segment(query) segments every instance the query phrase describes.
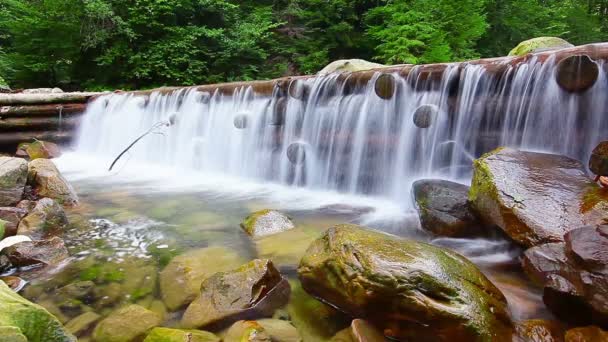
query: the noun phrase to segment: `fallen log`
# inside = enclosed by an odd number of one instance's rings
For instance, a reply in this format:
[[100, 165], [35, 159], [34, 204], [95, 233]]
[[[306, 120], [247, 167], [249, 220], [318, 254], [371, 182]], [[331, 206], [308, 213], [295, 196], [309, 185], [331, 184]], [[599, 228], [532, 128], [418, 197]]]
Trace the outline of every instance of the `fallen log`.
[[60, 104], [47, 104], [39, 105], [17, 106], [6, 106], [0, 107], [0, 118], [14, 117], [47, 116], [54, 116], [78, 114], [84, 113], [86, 109], [86, 103], [62, 103]]
[[57, 131], [53, 132], [47, 131], [29, 131], [25, 132], [13, 132], [0, 134], [0, 149], [5, 150], [5, 152], [7, 147], [13, 147], [7, 150], [13, 152], [17, 145], [23, 142], [30, 142], [35, 139], [57, 143], [66, 143], [72, 140], [75, 136], [74, 132], [66, 131]]
[[19, 118], [4, 118], [0, 119], [0, 132], [23, 131], [42, 129], [51, 131], [61, 129], [66, 129], [73, 130], [80, 122], [81, 117], [70, 117], [66, 118], [50, 117], [49, 118], [43, 117], [21, 117]]
[[26, 94], [22, 93], [12, 94], [0, 94], [0, 106], [30, 105], [45, 104], [77, 103], [86, 103], [93, 97], [104, 93], [94, 92], [73, 92], [71, 93], [56, 93], [34, 94]]

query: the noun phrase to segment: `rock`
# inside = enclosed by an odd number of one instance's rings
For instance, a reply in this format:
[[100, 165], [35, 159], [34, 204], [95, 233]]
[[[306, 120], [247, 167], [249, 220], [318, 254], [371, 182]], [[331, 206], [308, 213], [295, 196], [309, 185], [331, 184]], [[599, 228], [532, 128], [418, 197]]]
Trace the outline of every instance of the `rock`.
[[20, 292], [27, 283], [27, 282], [20, 278], [15, 276], [0, 276], [0, 281], [3, 281], [10, 288], [15, 292]]
[[272, 260], [275, 265], [281, 270], [287, 269], [291, 272], [296, 270], [301, 258], [305, 253], [307, 248], [314, 240], [320, 236], [323, 230], [317, 229], [310, 226], [303, 225], [277, 234], [267, 235], [260, 238], [256, 238], [254, 241], [258, 257]]
[[52, 161], [47, 159], [36, 159], [28, 163], [28, 183], [33, 187], [36, 194], [41, 197], [48, 197], [57, 200], [60, 204], [68, 206], [76, 205], [78, 202], [78, 198], [73, 188], [61, 174]]
[[559, 322], [539, 319], [533, 319], [520, 322], [516, 325], [516, 335], [513, 339], [514, 342], [560, 342], [564, 340], [563, 338], [565, 331], [564, 327]]
[[515, 241], [525, 246], [530, 247], [552, 242], [561, 242], [565, 233], [572, 229], [590, 224], [597, 224], [608, 218], [606, 195], [597, 191], [602, 190], [586, 176], [582, 165], [576, 160], [563, 156], [549, 154], [519, 151], [507, 148], [501, 148], [487, 154], [474, 162], [474, 174], [469, 196], [472, 206], [486, 223], [497, 225]]
[[11, 91], [11, 89], [1, 75], [0, 76], [0, 93], [10, 93]]
[[26, 89], [21, 92], [24, 94], [42, 94], [59, 93], [63, 93], [63, 90], [55, 87], [56, 88], [40, 88]]
[[17, 234], [17, 228], [22, 218], [28, 213], [27, 210], [15, 207], [0, 207], [0, 220], [6, 221], [4, 225], [5, 231], [5, 237], [10, 236]]
[[213, 325], [224, 326], [239, 320], [272, 316], [275, 310], [287, 304], [289, 298], [290, 288], [288, 283], [274, 266], [271, 261], [256, 259], [232, 271], [216, 273], [202, 282], [200, 289], [200, 294], [187, 308], [182, 318], [182, 326], [190, 328], [208, 327]]
[[27, 242], [23, 242], [7, 248], [6, 253], [11, 263], [16, 266], [26, 266], [39, 264], [48, 265], [56, 265], [68, 257], [69, 255], [68, 251], [64, 244], [63, 240], [57, 237], [50, 238], [52, 239]]
[[240, 113], [234, 117], [233, 124], [235, 128], [239, 129], [243, 129], [247, 128], [250, 116], [249, 113]]
[[48, 159], [56, 158], [60, 157], [62, 153], [60, 149], [56, 144], [39, 140], [35, 140], [34, 142], [27, 144], [27, 147], [25, 147], [25, 151], [30, 160], [33, 160], [41, 158]]
[[80, 299], [86, 299], [93, 296], [95, 288], [95, 283], [89, 280], [84, 281], [80, 281], [74, 282], [62, 287], [58, 290], [58, 294], [65, 297], [69, 298]]
[[102, 317], [94, 312], [86, 312], [74, 318], [67, 323], [65, 327], [70, 333], [76, 336], [81, 336], [91, 329], [94, 324]]
[[268, 334], [273, 342], [298, 342], [302, 341], [302, 340], [296, 328], [289, 322], [284, 320], [274, 319], [261, 319], [257, 321], [264, 329]]
[[273, 342], [270, 336], [266, 331], [262, 325], [255, 321], [238, 321], [231, 326], [226, 333], [223, 339], [224, 342]]
[[27, 179], [27, 163], [24, 159], [8, 157], [0, 157], [0, 206], [12, 206], [16, 204], [21, 200]]
[[483, 228], [476, 215], [470, 207], [468, 200], [469, 187], [465, 185], [444, 180], [418, 180], [413, 185], [413, 191], [419, 214], [422, 227], [426, 230], [440, 236], [455, 237], [474, 236], [482, 233]]
[[[0, 326], [0, 341], [7, 342], [28, 342], [28, 340], [26, 336], [22, 334], [20, 329], [16, 327], [2, 326]], [[0, 94], [2, 91], [1, 85], [0, 84]]]
[[343, 60], [339, 60], [332, 62], [318, 72], [318, 75], [326, 75], [332, 73], [354, 72], [361, 71], [370, 70], [384, 67], [384, 65], [376, 63], [369, 62], [361, 59], [345, 59]]
[[294, 142], [289, 145], [286, 151], [287, 159], [294, 165], [302, 165], [306, 160], [306, 156], [309, 145], [305, 143], [301, 142]]
[[595, 326], [589, 326], [587, 327], [582, 327], [571, 329], [566, 332], [565, 338], [565, 342], [608, 342], [608, 332], [605, 331]]
[[11, 268], [13, 267], [10, 261], [6, 255], [2, 254], [0, 254], [0, 273], [3, 273], [7, 271]]
[[596, 175], [601, 176], [608, 176], [608, 141], [603, 141], [596, 146], [592, 152], [589, 162], [589, 167], [592, 172]]
[[555, 50], [574, 47], [575, 46], [566, 41], [560, 38], [556, 37], [538, 37], [522, 42], [516, 47], [510, 51], [509, 56], [523, 56], [530, 53], [535, 53]]
[[40, 239], [62, 232], [67, 226], [69, 222], [66, 214], [63, 208], [55, 200], [48, 198], [41, 198], [36, 204], [29, 214], [22, 219], [18, 225], [17, 234], [29, 236], [34, 239]]
[[220, 338], [212, 333], [206, 331], [196, 330], [189, 330], [175, 329], [158, 327], [151, 330], [144, 342], [221, 342]]
[[390, 74], [381, 74], [376, 80], [374, 85], [374, 89], [377, 96], [381, 98], [386, 100], [391, 99], [394, 95], [396, 88], [396, 82], [394, 76]]
[[236, 252], [223, 247], [215, 246], [191, 251], [173, 258], [160, 274], [160, 287], [162, 298], [167, 307], [171, 311], [176, 310], [190, 303], [199, 293], [200, 286], [203, 280], [216, 273], [233, 269], [243, 264], [245, 260], [239, 256]]
[[[64, 329], [60, 322], [44, 308], [25, 299], [14, 292], [2, 282], [0, 282], [0, 327], [12, 327], [15, 333], [17, 328], [20, 333], [26, 337], [28, 342], [75, 342], [77, 339]], [[13, 337], [19, 334], [13, 333]]]
[[299, 100], [306, 101], [310, 95], [311, 87], [309, 84], [302, 80], [294, 80], [290, 82], [288, 89], [288, 94], [293, 98]]
[[260, 237], [278, 233], [295, 228], [295, 225], [287, 215], [275, 210], [266, 209], [255, 212], [250, 215], [241, 223], [241, 227], [251, 236], [256, 237]]
[[596, 62], [586, 55], [573, 55], [575, 56], [570, 56], [560, 61], [557, 66], [555, 75], [557, 84], [564, 90], [570, 92], [584, 92], [593, 86], [597, 81], [599, 72], [599, 68]]
[[576, 325], [595, 324], [606, 327], [608, 322], [608, 226], [584, 227], [572, 230], [565, 235], [566, 242], [542, 245], [530, 249], [525, 252], [522, 262], [524, 270], [531, 279], [544, 288], [543, 300], [547, 307], [559, 318]]
[[510, 339], [512, 329], [505, 297], [473, 264], [463, 257], [451, 251], [423, 243], [399, 238], [353, 225], [338, 225], [331, 228], [310, 246], [300, 264], [297, 275], [308, 293], [353, 316], [367, 319], [388, 336], [398, 339], [423, 340], [427, 339], [482, 340], [500, 341]]
[[439, 112], [439, 108], [435, 105], [429, 104], [425, 104], [418, 107], [415, 111], [413, 117], [413, 121], [416, 126], [420, 128], [429, 128], [437, 119]]
[[141, 339], [153, 328], [157, 326], [161, 323], [160, 317], [156, 314], [138, 305], [132, 304], [116, 311], [101, 321], [96, 327], [93, 333], [93, 340], [97, 342], [129, 342]]

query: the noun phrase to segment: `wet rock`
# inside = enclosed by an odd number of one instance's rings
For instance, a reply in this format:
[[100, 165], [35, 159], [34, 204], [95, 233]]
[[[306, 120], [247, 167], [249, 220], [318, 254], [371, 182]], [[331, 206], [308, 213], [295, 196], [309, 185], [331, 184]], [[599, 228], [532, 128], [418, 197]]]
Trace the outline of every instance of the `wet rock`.
[[286, 215], [276, 210], [265, 209], [253, 213], [246, 218], [241, 224], [241, 226], [250, 236], [259, 237], [278, 233], [295, 228], [295, 226], [291, 219]]
[[318, 75], [324, 75], [336, 72], [342, 73], [343, 72], [353, 72], [362, 71], [380, 68], [384, 67], [384, 65], [376, 63], [370, 62], [360, 59], [344, 59], [332, 62], [318, 72]]
[[5, 237], [10, 236], [17, 234], [17, 228], [22, 218], [27, 214], [27, 210], [21, 208], [13, 207], [0, 207], [0, 220], [6, 221], [4, 225], [5, 231]]
[[262, 325], [255, 321], [238, 321], [231, 326], [226, 333], [223, 339], [224, 342], [272, 342], [270, 335], [266, 331]]
[[603, 330], [598, 327], [594, 326], [590, 326], [586, 327], [582, 327], [571, 329], [566, 332], [565, 338], [565, 342], [604, 342], [608, 341], [608, 332]]
[[443, 180], [420, 180], [413, 183], [413, 192], [418, 208], [421, 224], [424, 229], [440, 236], [455, 237], [473, 236], [478, 235], [483, 232], [483, 227], [476, 215], [470, 207], [468, 200], [469, 187], [465, 185]]
[[76, 281], [78, 282], [71, 283], [59, 289], [58, 293], [62, 296], [69, 298], [84, 299], [92, 296], [94, 292], [95, 288], [95, 283], [91, 281]]
[[287, 159], [294, 165], [302, 165], [306, 161], [306, 157], [307, 151], [309, 145], [305, 143], [301, 142], [294, 142], [289, 145], [286, 151]]
[[66, 214], [62, 206], [54, 200], [49, 198], [42, 198], [36, 202], [36, 204], [29, 214], [22, 219], [18, 226], [17, 234], [29, 236], [34, 239], [41, 239], [61, 232], [65, 229], [69, 222]]
[[521, 322], [516, 325], [516, 335], [513, 339], [514, 342], [562, 342], [565, 331], [564, 327], [559, 322], [539, 319], [534, 319]]
[[485, 222], [497, 225], [515, 241], [525, 246], [530, 247], [552, 242], [561, 242], [565, 233], [572, 229], [589, 224], [597, 224], [608, 218], [606, 195], [598, 193], [602, 189], [588, 179], [582, 166], [578, 161], [564, 156], [540, 153], [526, 152], [505, 148], [501, 148], [485, 155], [474, 162], [474, 174], [469, 196], [472, 206]]
[[182, 319], [182, 326], [192, 328], [206, 327], [214, 324], [220, 326], [229, 324], [238, 320], [272, 316], [275, 310], [286, 304], [289, 299], [289, 284], [269, 260], [256, 259], [232, 271], [216, 273], [202, 282], [200, 289], [200, 294], [187, 308]]
[[435, 122], [437, 118], [439, 113], [439, 108], [435, 105], [429, 104], [425, 104], [418, 107], [415, 111], [413, 117], [413, 121], [416, 126], [420, 128], [428, 128]]
[[451, 251], [423, 243], [399, 238], [353, 225], [338, 225], [331, 228], [310, 246], [300, 264], [298, 274], [304, 288], [309, 293], [353, 316], [367, 319], [390, 337], [415, 340], [434, 339], [489, 340], [500, 341], [511, 335], [511, 325], [505, 297], [474, 265], [463, 257]]
[[16, 204], [21, 200], [27, 179], [27, 163], [24, 159], [8, 157], [0, 157], [0, 206], [11, 206]]
[[333, 342], [384, 342], [385, 340], [383, 334], [367, 321], [359, 319], [352, 320], [352, 322], [350, 327], [341, 331], [333, 337], [330, 341]]
[[50, 238], [52, 239], [27, 242], [23, 242], [7, 248], [6, 253], [11, 263], [15, 266], [25, 266], [41, 264], [46, 265], [55, 265], [66, 259], [69, 255], [68, 251], [64, 244], [63, 240], [57, 237]]
[[78, 198], [73, 188], [61, 174], [52, 161], [47, 159], [36, 159], [28, 163], [28, 184], [32, 186], [36, 194], [41, 197], [48, 197], [57, 200], [61, 205], [72, 206], [78, 204]]
[[394, 95], [396, 88], [396, 82], [394, 76], [390, 74], [381, 74], [376, 80], [374, 87], [375, 92], [377, 96], [381, 98], [386, 100], [391, 99]]
[[294, 271], [299, 263], [306, 250], [311, 243], [322, 234], [322, 230], [307, 226], [300, 226], [280, 233], [264, 236], [260, 238], [256, 238], [254, 241], [258, 257], [272, 260], [275, 265], [281, 270], [285, 270]]
[[79, 337], [83, 335], [90, 330], [93, 326], [101, 317], [101, 316], [96, 313], [92, 312], [86, 312], [69, 321], [66, 325], [65, 328], [72, 334]]
[[57, 158], [61, 156], [61, 151], [59, 147], [54, 143], [37, 140], [25, 146], [25, 151], [30, 160], [33, 160], [41, 158], [48, 159]]
[[93, 333], [93, 340], [97, 342], [126, 342], [135, 341], [142, 338], [153, 328], [157, 326], [161, 323], [160, 317], [156, 314], [138, 305], [130, 305], [114, 312], [99, 323], [96, 327]]
[[597, 81], [599, 72], [599, 68], [596, 62], [586, 55], [576, 55], [574, 56], [570, 56], [562, 60], [557, 64], [556, 71], [556, 81], [561, 88], [569, 92], [583, 92], [592, 87]]
[[277, 342], [298, 342], [302, 341], [302, 340], [296, 328], [289, 322], [284, 320], [274, 319], [261, 319], [257, 321], [264, 329], [270, 336], [272, 341]]
[[603, 141], [596, 146], [592, 152], [589, 162], [589, 167], [592, 172], [596, 175], [601, 176], [608, 176], [608, 141]]
[[162, 299], [170, 311], [176, 310], [190, 303], [199, 293], [200, 286], [203, 280], [218, 272], [227, 271], [236, 268], [246, 261], [234, 251], [223, 247], [214, 246], [188, 252], [172, 259], [159, 275]]
[[250, 117], [249, 113], [239, 113], [238, 115], [234, 117], [233, 124], [235, 128], [240, 129], [244, 129], [248, 127], [249, 117]]
[[289, 85], [288, 90], [288, 94], [294, 99], [306, 101], [308, 98], [310, 94], [311, 88], [310, 90], [311, 86], [304, 81], [298, 80], [293, 80]]
[[10, 261], [6, 255], [2, 254], [0, 256], [0, 273], [3, 273], [13, 267]]
[[14, 276], [0, 276], [0, 281], [3, 281], [10, 288], [15, 292], [19, 292], [26, 284], [26, 282], [22, 279], [18, 277]]
[[536, 53], [546, 51], [556, 50], [560, 49], [569, 48], [575, 46], [560, 38], [556, 37], [538, 37], [522, 42], [516, 47], [510, 51], [509, 56], [523, 56], [530, 53]]
[[76, 338], [67, 331], [63, 327], [57, 319], [41, 306], [30, 302], [12, 291], [4, 282], [0, 282], [0, 327], [11, 327], [13, 332], [10, 336], [13, 336], [18, 335], [17, 330], [26, 337], [28, 342], [75, 342]]
[[597, 324], [604, 327], [608, 326], [608, 254], [608, 226], [584, 227], [573, 230], [565, 235], [566, 242], [548, 244], [531, 248], [525, 252], [522, 262], [524, 271], [534, 282], [543, 286], [543, 301], [552, 312], [562, 320], [578, 325], [589, 324]]
[[144, 342], [221, 342], [220, 338], [214, 334], [206, 331], [196, 330], [189, 330], [175, 329], [158, 327], [151, 330]]

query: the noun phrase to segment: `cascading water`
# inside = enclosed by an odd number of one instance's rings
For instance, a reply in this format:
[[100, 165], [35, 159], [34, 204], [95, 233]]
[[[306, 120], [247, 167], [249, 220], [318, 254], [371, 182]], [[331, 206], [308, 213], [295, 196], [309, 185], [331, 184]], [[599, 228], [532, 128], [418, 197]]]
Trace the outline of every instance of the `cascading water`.
[[[168, 95], [153, 92], [148, 98], [131, 94], [114, 94], [101, 97], [88, 106], [76, 146], [76, 152], [111, 160], [139, 135], [156, 123], [176, 113], [177, 123], [160, 134], [146, 137], [131, 150], [128, 163], [143, 162], [202, 173], [228, 175], [256, 182], [270, 182], [307, 188], [377, 196], [391, 199], [408, 206], [410, 185], [415, 179], [431, 177], [465, 180], [470, 179], [471, 159], [500, 145], [564, 154], [585, 161], [594, 145], [607, 135], [608, 123], [608, 85], [605, 73], [601, 71], [594, 86], [583, 93], [573, 93], [562, 90], [555, 80], [556, 64], [552, 56], [543, 62], [534, 57], [524, 63], [497, 65], [507, 70], [497, 75], [482, 64], [447, 65], [438, 82], [436, 77], [421, 78], [415, 67], [406, 79], [395, 73], [395, 94], [388, 100], [376, 95], [374, 85], [380, 74], [376, 74], [363, 86], [349, 87], [343, 76], [333, 75], [298, 81], [302, 91], [294, 97], [275, 89], [272, 96], [257, 95], [251, 88], [239, 88], [232, 95], [200, 93], [193, 89], [180, 90]], [[428, 129], [416, 127], [413, 118], [418, 107], [431, 105]]]

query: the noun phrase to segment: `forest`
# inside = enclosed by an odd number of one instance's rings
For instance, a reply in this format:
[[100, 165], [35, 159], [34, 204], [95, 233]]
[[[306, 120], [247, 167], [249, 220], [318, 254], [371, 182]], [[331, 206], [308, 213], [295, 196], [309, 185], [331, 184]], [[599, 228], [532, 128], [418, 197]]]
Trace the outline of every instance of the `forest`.
[[265, 79], [283, 76], [314, 73], [333, 60], [345, 58], [360, 58], [386, 64], [444, 62], [505, 55], [521, 41], [538, 36], [558, 36], [576, 45], [608, 40], [608, 0], [301, 0], [1, 0], [0, 5], [0, 84], [3, 77], [12, 88], [56, 86], [69, 90], [137, 89], [168, 85], [189, 85], [242, 80]]

